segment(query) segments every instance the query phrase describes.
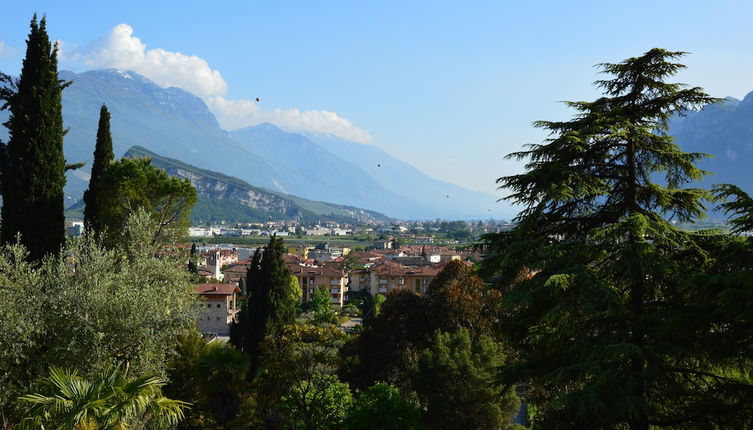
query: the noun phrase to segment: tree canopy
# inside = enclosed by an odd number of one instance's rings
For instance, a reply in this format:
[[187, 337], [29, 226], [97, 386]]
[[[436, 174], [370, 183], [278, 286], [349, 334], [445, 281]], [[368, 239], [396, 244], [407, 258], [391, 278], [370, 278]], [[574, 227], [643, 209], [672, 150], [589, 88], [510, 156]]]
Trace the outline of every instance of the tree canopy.
[[152, 166], [149, 159], [128, 159], [124, 158], [109, 164], [102, 172], [97, 184], [98, 189], [97, 194], [98, 198], [96, 218], [104, 233], [104, 243], [109, 246], [119, 241], [124, 233], [122, 227], [127, 216], [140, 208], [146, 209], [154, 220], [157, 227], [154, 233], [154, 242], [184, 236], [189, 223], [190, 210], [197, 200], [195, 190], [189, 181], [171, 177], [163, 170]]

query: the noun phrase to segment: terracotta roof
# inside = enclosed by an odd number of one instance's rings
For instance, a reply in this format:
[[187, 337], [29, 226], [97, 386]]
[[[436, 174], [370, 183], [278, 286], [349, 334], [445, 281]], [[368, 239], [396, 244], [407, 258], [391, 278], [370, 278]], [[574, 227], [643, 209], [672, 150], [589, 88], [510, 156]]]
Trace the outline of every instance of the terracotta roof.
[[228, 273], [246, 273], [248, 270], [248, 266], [241, 264], [234, 264], [232, 265], [231, 265], [226, 269], [221, 272], [225, 274]]
[[237, 284], [217, 283], [201, 283], [196, 286], [196, 293], [203, 295], [230, 295], [233, 293], [239, 293], [240, 289], [238, 288]]
[[320, 266], [311, 266], [293, 265], [289, 265], [292, 274], [298, 276], [319, 276], [334, 277], [341, 278], [345, 276], [344, 272], [336, 269], [336, 268], [324, 265]]
[[371, 268], [371, 272], [379, 276], [436, 276], [444, 267], [447, 263], [440, 263], [429, 266], [405, 266], [395, 262], [388, 261]]
[[305, 260], [297, 256], [290, 254], [285, 254], [283, 257], [284, 262], [287, 264], [298, 264], [304, 261]]

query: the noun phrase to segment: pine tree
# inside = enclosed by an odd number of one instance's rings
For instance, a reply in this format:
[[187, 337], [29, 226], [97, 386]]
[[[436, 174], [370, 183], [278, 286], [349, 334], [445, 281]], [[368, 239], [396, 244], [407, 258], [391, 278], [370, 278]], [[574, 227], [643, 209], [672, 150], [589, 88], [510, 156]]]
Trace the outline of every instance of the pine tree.
[[102, 222], [99, 217], [99, 210], [102, 198], [99, 187], [99, 182], [102, 174], [107, 166], [114, 160], [113, 145], [110, 130], [110, 115], [105, 105], [103, 104], [100, 111], [99, 121], [90, 182], [88, 188], [84, 194], [83, 198], [85, 203], [84, 214], [84, 223], [87, 229], [95, 232], [99, 232], [103, 226]]
[[685, 53], [653, 49], [639, 57], [600, 67], [613, 78], [595, 83], [604, 90], [604, 96], [592, 102], [568, 102], [578, 113], [572, 120], [563, 122], [538, 121], [537, 126], [551, 132], [549, 140], [508, 157], [528, 160], [526, 173], [500, 178], [497, 182], [512, 192], [508, 198], [524, 207], [513, 231], [485, 236], [490, 257], [483, 264], [484, 272], [506, 290], [501, 324], [507, 343], [517, 351], [518, 362], [503, 368], [506, 381], [529, 384], [528, 399], [539, 406], [537, 424], [543, 428], [614, 428], [647, 429], [652, 426], [690, 426], [708, 422], [723, 423], [731, 414], [746, 413], [722, 396], [709, 395], [732, 379], [733, 369], [721, 365], [708, 354], [708, 338], [715, 329], [708, 321], [701, 285], [692, 281], [709, 261], [709, 254], [699, 246], [705, 236], [678, 230], [669, 220], [692, 221], [702, 216], [708, 192], [685, 185], [706, 174], [693, 164], [706, 155], [682, 152], [666, 132], [670, 116], [715, 101], [699, 89], [664, 81], [685, 66], [672, 62]]
[[[9, 132], [9, 141], [2, 147], [2, 226], [0, 230], [0, 240], [4, 243], [15, 242], [17, 235], [21, 235], [21, 242], [29, 249], [29, 259], [38, 260], [48, 254], [57, 253], [65, 242], [64, 219], [64, 197], [65, 173], [66, 165], [63, 152], [63, 140], [64, 134], [61, 102], [62, 90], [69, 84], [59, 80], [57, 70], [57, 47], [52, 45], [47, 34], [45, 18], [38, 22], [35, 14], [31, 22], [26, 54], [23, 64], [20, 78], [0, 94], [10, 112], [9, 120], [4, 123]], [[9, 84], [9, 78], [5, 75], [2, 80]]]
[[291, 273], [284, 261], [285, 248], [282, 239], [273, 236], [262, 252], [256, 251], [252, 259], [251, 265], [247, 273], [247, 286], [249, 295], [239, 314], [239, 322], [232, 327], [231, 336], [231, 342], [250, 356], [251, 362], [251, 368], [250, 377], [254, 377], [259, 365], [260, 346], [265, 337], [278, 335], [286, 325], [292, 324], [295, 320], [297, 305], [297, 299], [290, 293], [291, 283]]

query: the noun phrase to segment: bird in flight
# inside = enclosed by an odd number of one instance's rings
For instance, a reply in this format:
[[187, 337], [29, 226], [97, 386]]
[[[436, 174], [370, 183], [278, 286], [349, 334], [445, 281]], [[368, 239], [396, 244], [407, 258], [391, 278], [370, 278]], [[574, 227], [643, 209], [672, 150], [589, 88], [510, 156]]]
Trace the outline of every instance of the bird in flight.
[[260, 102], [260, 98], [257, 97], [255, 100], [257, 101], [255, 102]]

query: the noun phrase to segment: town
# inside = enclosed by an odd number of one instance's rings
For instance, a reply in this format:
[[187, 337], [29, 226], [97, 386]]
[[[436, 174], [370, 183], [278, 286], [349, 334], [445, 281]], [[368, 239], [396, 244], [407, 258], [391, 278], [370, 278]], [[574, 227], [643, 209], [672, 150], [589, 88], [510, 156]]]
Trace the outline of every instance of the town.
[[[458, 260], [470, 265], [472, 261], [480, 261], [480, 252], [466, 250], [456, 251], [446, 246], [418, 245], [405, 245], [392, 249], [396, 239], [390, 237], [384, 240], [375, 240], [368, 251], [350, 249], [348, 245], [326, 242], [315, 245], [302, 244], [288, 245], [285, 263], [297, 280], [302, 292], [301, 301], [310, 301], [317, 289], [324, 288], [329, 292], [332, 305], [341, 308], [354, 300], [359, 300], [365, 295], [384, 295], [396, 289], [408, 289], [420, 295], [427, 291], [427, 287], [448, 262]], [[246, 278], [254, 248], [236, 246], [229, 244], [196, 246], [199, 282], [195, 291], [208, 303], [205, 310], [198, 317], [199, 328], [203, 333], [227, 336], [239, 310], [237, 296], [246, 294]], [[185, 244], [183, 251], [191, 247]]]

